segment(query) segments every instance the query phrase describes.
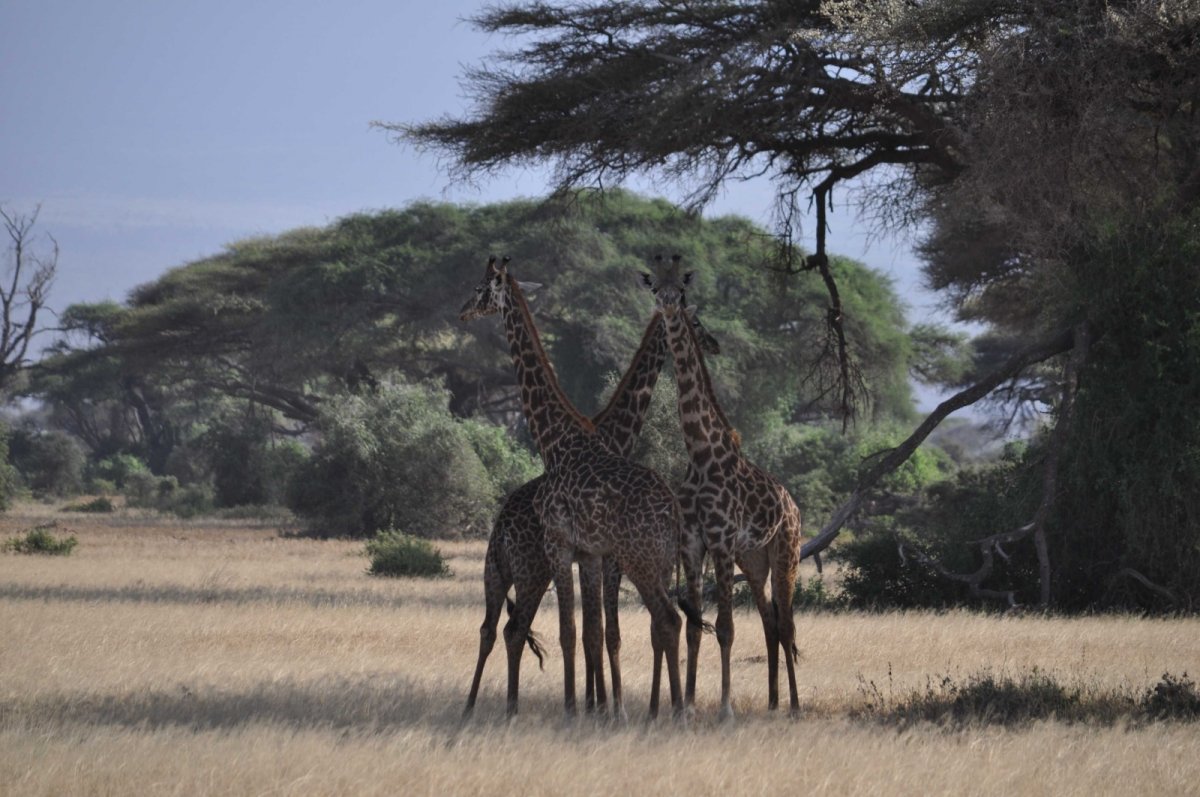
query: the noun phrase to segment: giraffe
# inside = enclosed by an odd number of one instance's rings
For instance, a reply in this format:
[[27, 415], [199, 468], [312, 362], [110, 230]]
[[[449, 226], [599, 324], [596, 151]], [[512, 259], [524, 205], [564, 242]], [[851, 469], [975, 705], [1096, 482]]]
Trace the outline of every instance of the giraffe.
[[[778, 652], [782, 644], [788, 674], [791, 715], [798, 715], [799, 705], [795, 674], [796, 651], [792, 601], [800, 561], [801, 519], [799, 510], [784, 486], [740, 453], [740, 437], [720, 407], [695, 336], [680, 309], [692, 273], [679, 275], [679, 256], [662, 277], [643, 274], [643, 282], [656, 295], [656, 307], [664, 318], [678, 385], [678, 408], [690, 465], [678, 494], [685, 521], [683, 560], [711, 554], [714, 563], [718, 600], [716, 633], [721, 655], [721, 720], [733, 720], [730, 690], [730, 660], [734, 631], [732, 613], [733, 566], [735, 561], [746, 575], [765, 631], [768, 665], [768, 705], [771, 710], [778, 708]], [[688, 633], [687, 703], [694, 701], [696, 667], [700, 641], [700, 629], [689, 622]], [[700, 579], [689, 578], [688, 595], [695, 606], [699, 603]], [[771, 579], [771, 601], [766, 598], [765, 586], [768, 575]]]
[[[498, 267], [494, 257], [488, 260], [483, 279], [460, 313], [464, 321], [496, 313], [503, 317], [529, 430], [547, 469], [532, 501], [545, 529], [545, 550], [551, 565], [559, 605], [560, 639], [564, 670], [564, 712], [568, 718], [576, 714], [574, 590], [571, 563], [580, 561], [580, 581], [598, 593], [599, 558], [611, 554], [638, 591], [651, 616], [651, 640], [655, 656], [666, 656], [672, 704], [677, 718], [684, 719], [684, 708], [678, 661], [681, 620], [667, 593], [667, 585], [677, 557], [683, 521], [677, 500], [667, 483], [652, 471], [607, 452], [589, 419], [583, 417], [565, 397], [543, 348], [519, 283], [507, 271], [507, 259]], [[594, 662], [600, 660], [600, 639], [584, 639]], [[681, 600], [690, 622], [699, 621], [698, 612]]]
[[[520, 661], [525, 643], [542, 664], [542, 646], [529, 629], [553, 574], [544, 549], [544, 530], [532, 500], [543, 478], [539, 476], [514, 490], [505, 501], [495, 521], [484, 559], [485, 617], [480, 629], [480, 649], [464, 716], [471, 714], [477, 698], [484, 666], [496, 640], [496, 630], [502, 608], [507, 604], [510, 618], [503, 629], [508, 659], [508, 715], [517, 714]], [[591, 419], [605, 447], [614, 454], [628, 459], [644, 422], [646, 413], [667, 353], [665, 328], [657, 314], [648, 326], [630, 364], [603, 410]], [[604, 633], [610, 663], [614, 717], [625, 719], [619, 665], [620, 636], [617, 609], [621, 573], [614, 559], [606, 557], [603, 565]], [[606, 700], [601, 663], [585, 662], [586, 706], [603, 708]], [[719, 343], [703, 326], [694, 307], [687, 310], [703, 352], [718, 355]], [[515, 602], [507, 598], [509, 587], [515, 586]]]

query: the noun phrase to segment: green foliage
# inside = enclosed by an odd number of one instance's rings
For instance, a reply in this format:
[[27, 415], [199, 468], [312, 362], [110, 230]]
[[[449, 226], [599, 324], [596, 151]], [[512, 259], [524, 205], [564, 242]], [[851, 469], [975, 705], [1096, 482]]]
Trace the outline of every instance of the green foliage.
[[[1123, 606], [1144, 609], [1173, 609], [1200, 604], [1200, 427], [1196, 414], [1200, 362], [1200, 215], [1167, 226], [1112, 233], [1096, 240], [1078, 275], [1077, 296], [1104, 321], [1081, 375], [1074, 418], [1060, 470], [1060, 490], [1049, 538], [1055, 572], [1054, 591], [1057, 604], [1070, 608]], [[1167, 592], [1155, 591], [1129, 574], [1135, 572]]]
[[307, 458], [307, 451], [295, 441], [275, 441], [271, 420], [268, 416], [242, 414], [235, 416], [220, 416], [211, 421], [207, 430], [197, 441], [197, 445], [207, 458], [211, 470], [217, 506], [225, 507], [282, 503], [286, 497], [287, 483]]
[[10, 461], [10, 452], [9, 447], [10, 431], [6, 424], [0, 423], [0, 511], [5, 511], [9, 508], [12, 497], [16, 494], [20, 486], [20, 474]]
[[102, 459], [91, 466], [89, 478], [93, 480], [100, 479], [112, 483], [118, 489], [124, 488], [130, 476], [135, 473], [149, 472], [148, 466], [139, 458], [129, 453], [118, 453]]
[[214, 494], [212, 488], [204, 484], [196, 484], [181, 486], [174, 476], [159, 477], [147, 472], [138, 472], [130, 475], [127, 481], [125, 493], [127, 506], [150, 509], [184, 518], [189, 518], [212, 513], [214, 509]]
[[27, 531], [24, 536], [11, 538], [4, 543], [3, 550], [24, 554], [58, 555], [63, 556], [68, 556], [79, 542], [74, 535], [63, 537], [55, 537], [50, 530], [57, 528], [57, 523], [52, 523], [40, 525]]
[[[1023, 525], [1031, 516], [1040, 497], [1037, 471], [1028, 464], [1041, 458], [1041, 447], [1030, 449], [1014, 448], [999, 463], [960, 471], [951, 479], [935, 482], [923, 489], [916, 504], [900, 509], [894, 515], [874, 518], [832, 550], [832, 556], [843, 563], [842, 596], [850, 606], [878, 608], [942, 607], [979, 602], [970, 597], [964, 585], [940, 575], [913, 556], [900, 556], [900, 543], [923, 553], [953, 573], [972, 573], [981, 565], [976, 540]], [[1016, 591], [1021, 601], [1037, 599], [1036, 569], [1029, 546], [1009, 546], [1007, 558], [997, 556], [988, 588]]]
[[461, 428], [488, 475], [496, 495], [506, 495], [542, 473], [542, 465], [536, 455], [518, 443], [503, 428], [479, 419], [467, 419], [461, 423]]
[[110, 513], [115, 511], [115, 507], [111, 499], [106, 496], [99, 496], [89, 501], [79, 502], [69, 504], [63, 507], [61, 511], [66, 512], [93, 513]]
[[[382, 386], [376, 394], [342, 397], [323, 406], [320, 441], [309, 460], [299, 471], [289, 487], [289, 507], [316, 532], [329, 535], [364, 536], [386, 528], [404, 527], [423, 537], [484, 532], [489, 526], [499, 492], [496, 484], [513, 478], [516, 453], [494, 456], [499, 446], [449, 414], [447, 392], [434, 385], [399, 384]], [[487, 442], [488, 457], [503, 465], [496, 475], [489, 473], [472, 444], [473, 439]]]
[[439, 550], [427, 540], [389, 529], [380, 532], [366, 543], [365, 550], [371, 561], [368, 571], [371, 575], [395, 577], [449, 577], [451, 573]]
[[[781, 480], [799, 506], [807, 526], [817, 519], [828, 517], [854, 489], [860, 469], [869, 464], [869, 459], [899, 443], [904, 435], [894, 427], [863, 428], [844, 435], [838, 426], [809, 424], [775, 423], [745, 443], [746, 454], [760, 466]], [[882, 489], [890, 493], [911, 495], [947, 478], [953, 472], [953, 463], [940, 449], [926, 446], [919, 449], [899, 468], [884, 479]]]
[[[33, 390], [78, 416], [105, 402], [129, 402], [119, 377], [135, 372], [140, 378], [138, 411], [161, 420], [163, 444], [186, 440], [181, 409], [190, 401], [224, 395], [268, 407], [301, 424], [315, 423], [318, 400], [376, 384], [396, 367], [408, 382], [442, 380], [459, 418], [486, 412], [494, 421], [520, 409], [511, 390], [511, 368], [498, 326], [484, 321], [464, 326], [455, 315], [490, 250], [512, 254], [519, 278], [544, 283], [535, 300], [543, 337], [564, 387], [586, 414], [597, 410], [607, 374], [623, 371], [650, 315], [651, 299], [635, 278], [657, 252], [680, 252], [698, 275], [690, 295], [727, 351], [713, 367], [718, 389], [731, 417], [749, 436], [765, 414], [807, 419], [825, 406], [804, 376], [825, 345], [824, 288], [816, 274], [783, 276], [768, 269], [775, 251], [768, 235], [744, 219], [690, 216], [669, 203], [615, 191], [603, 196], [587, 193], [571, 203], [552, 205], [524, 200], [474, 208], [421, 202], [402, 209], [347, 217], [329, 226], [232, 244], [225, 252], [168, 272], [135, 292], [125, 307], [76, 307], [69, 316], [86, 345], [60, 346], [54, 359], [56, 378], [37, 383]], [[897, 299], [887, 280], [849, 259], [833, 258], [845, 305], [856, 317], [850, 334], [871, 394], [874, 417], [907, 417], [911, 412], [907, 377], [914, 352]]]
[[82, 490], [85, 455], [77, 440], [64, 432], [21, 429], [12, 432], [9, 443], [11, 461], [20, 473], [24, 482], [35, 497], [62, 497], [77, 494]]

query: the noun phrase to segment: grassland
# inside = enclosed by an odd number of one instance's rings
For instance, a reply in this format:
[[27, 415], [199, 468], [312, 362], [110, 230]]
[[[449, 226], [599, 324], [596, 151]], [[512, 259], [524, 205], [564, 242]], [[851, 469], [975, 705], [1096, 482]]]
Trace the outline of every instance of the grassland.
[[[359, 543], [290, 538], [267, 526], [169, 521], [120, 513], [112, 516], [56, 516], [80, 541], [71, 557], [0, 555], [0, 795], [357, 794], [757, 793], [784, 789], [813, 794], [1196, 794], [1200, 780], [1200, 725], [1193, 722], [1144, 722], [1115, 715], [1102, 721], [1069, 722], [1057, 717], [1015, 724], [890, 722], [878, 712], [947, 679], [961, 683], [981, 672], [1017, 676], [1034, 672], [1095, 695], [1139, 696], [1165, 673], [1200, 673], [1200, 619], [1000, 617], [973, 613], [807, 614], [799, 616], [803, 718], [795, 723], [765, 711], [765, 665], [757, 616], [739, 613], [734, 654], [735, 726], [716, 726], [717, 652], [711, 637], [703, 644], [697, 718], [687, 728], [644, 722], [650, 670], [647, 617], [630, 594], [623, 613], [624, 662], [630, 725], [618, 729], [586, 717], [568, 725], [560, 718], [561, 662], [554, 643], [545, 673], [527, 655], [520, 716], [510, 724], [503, 719], [503, 645], [493, 652], [476, 716], [464, 726], [459, 717], [478, 646], [483, 542], [443, 543], [454, 576], [436, 581], [369, 578]], [[0, 519], [0, 538], [10, 537], [56, 512], [23, 505]], [[534, 626], [549, 640], [556, 639], [552, 594]]]

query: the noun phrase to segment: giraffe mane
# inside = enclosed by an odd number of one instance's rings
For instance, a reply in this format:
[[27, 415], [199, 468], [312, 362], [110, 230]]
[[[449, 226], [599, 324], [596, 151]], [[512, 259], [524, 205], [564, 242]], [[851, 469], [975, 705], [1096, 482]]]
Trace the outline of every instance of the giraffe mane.
[[741, 435], [729, 421], [716, 397], [699, 342], [694, 329], [684, 309], [679, 308], [677, 312], [683, 316], [682, 326], [695, 355], [698, 367], [700, 385], [714, 411], [724, 427], [734, 447], [740, 449], [741, 441]]
[[570, 417], [577, 422], [582, 429], [589, 433], [595, 433], [595, 426], [592, 421], [582, 414], [567, 397], [560, 384], [555, 371], [546, 353], [537, 328], [533, 321], [532, 314], [525, 298], [520, 290], [516, 279], [506, 273], [505, 278], [511, 299], [530, 333], [536, 358], [540, 366], [545, 369], [549, 376], [548, 382], [555, 397], [567, 411]]

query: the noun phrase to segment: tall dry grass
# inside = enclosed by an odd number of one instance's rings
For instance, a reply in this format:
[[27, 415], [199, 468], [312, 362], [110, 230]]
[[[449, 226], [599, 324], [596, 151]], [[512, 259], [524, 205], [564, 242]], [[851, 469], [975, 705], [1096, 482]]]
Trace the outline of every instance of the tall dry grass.
[[[1200, 772], [1197, 726], [1181, 723], [1094, 725], [1047, 721], [1013, 728], [916, 725], [903, 730], [854, 718], [856, 710], [879, 694], [899, 697], [943, 676], [962, 678], [983, 670], [1019, 674], [1035, 668], [1064, 682], [1136, 693], [1163, 674], [1200, 671], [1200, 621], [1188, 619], [998, 617], [967, 613], [818, 614], [799, 616], [803, 719], [794, 723], [765, 711], [765, 664], [757, 615], [739, 612], [734, 657], [735, 727], [717, 727], [718, 659], [714, 640], [703, 642], [697, 718], [684, 730], [667, 721], [644, 726], [650, 671], [648, 616], [630, 596], [621, 619], [629, 728], [612, 728], [586, 717], [565, 727], [561, 719], [561, 661], [554, 643], [545, 673], [526, 655], [520, 717], [505, 722], [503, 644], [492, 655], [475, 718], [463, 726], [459, 717], [477, 651], [483, 543], [444, 543], [455, 576], [444, 580], [384, 580], [367, 577], [359, 543], [289, 538], [270, 528], [120, 516], [63, 520], [81, 543], [69, 558], [0, 557], [0, 794], [293, 794], [554, 793], [620, 789], [702, 794], [794, 788], [816, 793], [1194, 793]], [[0, 519], [0, 537], [7, 538], [38, 519], [25, 507]], [[557, 639], [553, 595], [548, 595], [535, 626], [549, 640]]]

